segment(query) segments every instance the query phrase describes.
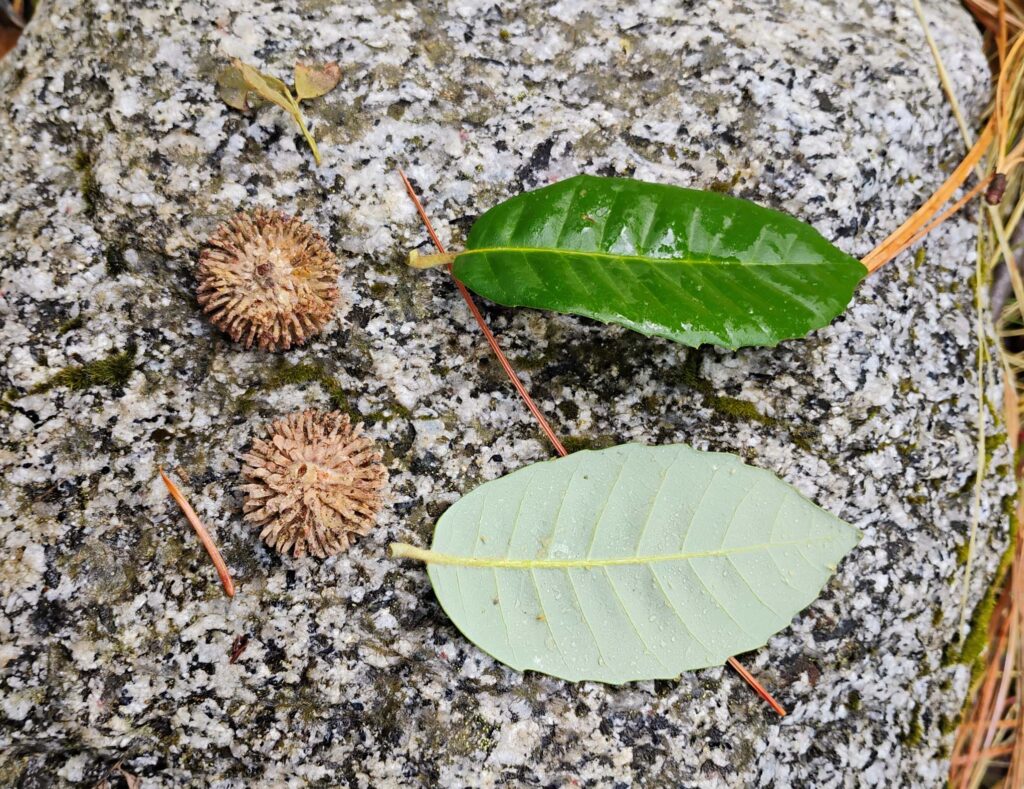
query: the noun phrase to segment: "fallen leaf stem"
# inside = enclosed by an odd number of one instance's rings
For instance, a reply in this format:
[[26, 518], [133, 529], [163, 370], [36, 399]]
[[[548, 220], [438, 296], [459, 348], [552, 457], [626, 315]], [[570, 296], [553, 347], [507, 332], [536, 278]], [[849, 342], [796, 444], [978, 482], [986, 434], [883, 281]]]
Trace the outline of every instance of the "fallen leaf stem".
[[414, 250], [409, 252], [408, 265], [416, 269], [427, 269], [447, 265], [451, 265], [454, 261], [455, 255], [451, 253], [442, 253], [427, 255], [422, 255]]
[[979, 138], [960, 164], [939, 188], [914, 214], [873, 250], [861, 260], [869, 272], [873, 272], [895, 257], [919, 231], [922, 227], [926, 226], [939, 210], [962, 185], [988, 149], [994, 134], [994, 125], [991, 118]]
[[828, 537], [815, 540], [804, 539], [738, 546], [711, 550], [617, 557], [552, 558], [517, 559], [507, 557], [463, 556], [424, 549], [405, 543], [392, 543], [389, 547], [389, 553], [394, 558], [406, 558], [421, 561], [425, 563], [463, 567], [510, 569], [514, 570], [583, 569], [606, 567], [643, 565], [667, 562], [723, 557], [760, 551], [771, 547], [798, 546], [817, 543], [826, 544], [831, 541]]
[[901, 253], [921, 240], [941, 224], [961, 209], [969, 202], [987, 189], [995, 174], [992, 174], [979, 182], [956, 202], [933, 219], [913, 236], [888, 253], [893, 257]]
[[210, 534], [199, 518], [178, 487], [162, 468], [158, 468], [161, 477], [171, 496], [178, 505], [196, 533], [200, 541], [209, 555], [216, 569], [227, 596], [232, 598], [235, 593], [234, 585], [230, 572]]
[[292, 115], [300, 129], [308, 144], [314, 157], [315, 162], [319, 166], [322, 162], [321, 155], [317, 144], [315, 140], [308, 129], [303, 116], [296, 100], [289, 95], [289, 97], [292, 101], [294, 109]]

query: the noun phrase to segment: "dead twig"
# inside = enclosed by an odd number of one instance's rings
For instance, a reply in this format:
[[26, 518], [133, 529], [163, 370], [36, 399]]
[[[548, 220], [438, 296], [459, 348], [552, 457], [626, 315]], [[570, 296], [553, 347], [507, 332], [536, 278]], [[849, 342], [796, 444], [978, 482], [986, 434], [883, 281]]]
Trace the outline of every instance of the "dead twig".
[[[460, 293], [485, 337], [487, 342], [506, 374], [558, 454], [563, 456], [568, 453], [546, 419], [531, 397], [498, 343], [495, 336], [487, 324], [469, 292], [459, 280], [452, 276]], [[417, 195], [404, 171], [400, 167], [399, 172], [406, 189], [438, 252], [443, 255], [447, 254], [433, 228]], [[450, 262], [448, 268], [450, 274], [452, 269]]]
[[909, 219], [861, 260], [871, 273], [891, 260], [908, 246], [921, 229], [926, 226], [939, 210], [962, 185], [988, 149], [994, 136], [994, 123], [991, 119], [975, 144], [960, 164], [939, 188]]

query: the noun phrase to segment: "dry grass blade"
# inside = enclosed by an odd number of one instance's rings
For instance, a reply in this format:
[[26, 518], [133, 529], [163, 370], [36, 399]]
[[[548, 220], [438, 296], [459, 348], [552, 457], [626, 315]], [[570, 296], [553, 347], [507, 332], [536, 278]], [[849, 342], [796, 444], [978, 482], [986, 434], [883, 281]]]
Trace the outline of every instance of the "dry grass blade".
[[186, 518], [192, 526], [214, 564], [225, 591], [228, 597], [233, 597], [235, 593], [234, 584], [228, 568], [211, 536], [177, 486], [161, 468], [158, 468], [160, 475], [171, 496], [179, 506]]
[[[1000, 592], [993, 603], [992, 591], [975, 608], [970, 639], [965, 632], [969, 583], [976, 534], [980, 519], [980, 497], [987, 457], [985, 403], [986, 381], [992, 381], [994, 360], [1002, 366], [1007, 376], [1006, 425], [1014, 449], [1020, 435], [1021, 397], [1024, 387], [1024, 285], [1013, 244], [1024, 223], [1024, 193], [1020, 171], [1024, 147], [1024, 0], [964, 0], [986, 30], [986, 47], [996, 77], [988, 120], [978, 140], [973, 143], [937, 46], [931, 35], [920, 0], [913, 3], [951, 108], [969, 150], [963, 161], [919, 210], [861, 261], [872, 272], [918, 241], [966, 205], [984, 194], [987, 203], [979, 214], [978, 254], [973, 282], [977, 320], [978, 467], [962, 590], [959, 658], [971, 665], [973, 682], [964, 720], [958, 731], [950, 764], [950, 787], [1024, 787], [1024, 565], [1024, 547], [1017, 537], [1002, 559], [993, 589]], [[994, 277], [998, 285], [999, 334], [1004, 346], [998, 361], [991, 358], [987, 338], [988, 299], [983, 289]], [[974, 172], [980, 181], [949, 208], [943, 208]], [[1012, 534], [1017, 535], [1024, 512], [1016, 510]], [[1014, 299], [1005, 310], [1001, 309], [1005, 292], [1011, 288]], [[989, 645], [979, 653], [979, 635], [987, 635]]]
[[[951, 198], [983, 160], [987, 158], [989, 171], [984, 183], [997, 176], [1003, 181], [1019, 166], [1024, 155], [1024, 141], [1019, 140], [1019, 129], [1014, 122], [1019, 110], [1019, 102], [1024, 54], [1024, 35], [1017, 35], [1008, 46], [1006, 21], [1008, 17], [1003, 0], [994, 9], [998, 23], [994, 41], [998, 71], [990, 117], [985, 129], [957, 168], [925, 203], [901, 226], [861, 260], [871, 273], [875, 271], [922, 238], [959, 210], [983, 190], [980, 183], [951, 208], [940, 214], [940, 210]], [[949, 78], [928, 28], [920, 2], [915, 0], [914, 4], [935, 60], [941, 83], [949, 99], [958, 124], [966, 140], [970, 135], [952, 92]], [[996, 213], [990, 210], [990, 218], [996, 226], [1003, 254], [1007, 259], [1011, 257], [1002, 222]], [[1014, 286], [1019, 298], [1024, 296], [1024, 286], [1018, 273], [1013, 271]]]
[[1018, 636], [1015, 659], [1016, 671], [1016, 691], [1017, 697], [1015, 726], [1012, 734], [1015, 746], [1008, 771], [1008, 786], [1024, 786], [1024, 702], [1021, 698], [1024, 693], [1024, 622], [1024, 546], [1024, 542], [1018, 538], [1020, 544], [1012, 569], [1010, 599], [1014, 602], [1011, 615], [1015, 616]]
[[[980, 24], [993, 34], [997, 34], [999, 30], [999, 10], [1003, 3], [990, 0], [964, 0], [965, 4], [972, 12], [978, 20]], [[1005, 16], [1007, 32], [1012, 36], [1017, 34], [1024, 30], [1024, 8], [1019, 7], [1014, 10], [1007, 10]]]
[[2, 58], [16, 46], [21, 34], [32, 14], [31, 4], [25, 0], [0, 0], [0, 58]]
[[[985, 282], [992, 277], [1012, 282], [1014, 298], [997, 316], [997, 327], [1003, 347], [1002, 362], [1012, 386], [1008, 386], [1005, 405], [1007, 429], [1015, 449], [1020, 433], [1021, 396], [1024, 392], [1024, 313], [1024, 288], [1018, 267], [1019, 243], [1015, 251], [1012, 239], [1019, 236], [1024, 208], [1019, 167], [1024, 147], [1024, 89], [1024, 5], [1018, 0], [965, 0], [987, 31], [986, 41], [997, 75], [989, 127], [994, 130], [993, 140], [984, 154], [985, 173], [1006, 172], [1008, 185], [999, 205], [986, 207], [980, 214], [978, 279]], [[975, 679], [951, 755], [950, 785], [954, 787], [1024, 787], [1024, 680], [1024, 544], [1018, 536], [1024, 513], [1019, 501], [1015, 516], [1017, 537], [1002, 561], [994, 589], [998, 594], [987, 625], [987, 648], [975, 670]]]
[[2, 58], [15, 47], [20, 37], [20, 29], [13, 26], [0, 26], [0, 58]]
[[1024, 618], [1024, 583], [1022, 544], [1018, 542], [1010, 575], [1010, 582], [1002, 591], [990, 621], [988, 653], [967, 718], [958, 730], [951, 762], [950, 785], [956, 787], [995, 786], [1021, 786], [1024, 775], [1021, 769], [1024, 740], [1021, 736], [1023, 718], [1020, 714], [1020, 703], [1016, 696], [1022, 662], [1021, 625]]
[[25, 27], [31, 15], [31, 9], [25, 0], [0, 0], [0, 25], [8, 25], [16, 27], [20, 30]]

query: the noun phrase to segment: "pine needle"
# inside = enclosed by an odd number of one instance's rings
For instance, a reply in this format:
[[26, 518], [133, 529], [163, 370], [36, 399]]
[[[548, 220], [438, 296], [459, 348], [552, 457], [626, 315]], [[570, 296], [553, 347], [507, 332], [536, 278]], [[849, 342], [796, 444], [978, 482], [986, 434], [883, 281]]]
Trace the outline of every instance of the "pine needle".
[[228, 598], [235, 596], [234, 584], [230, 572], [210, 534], [199, 518], [178, 487], [163, 470], [158, 468], [160, 475], [171, 496], [178, 505], [193, 528], [210, 557], [215, 567]]

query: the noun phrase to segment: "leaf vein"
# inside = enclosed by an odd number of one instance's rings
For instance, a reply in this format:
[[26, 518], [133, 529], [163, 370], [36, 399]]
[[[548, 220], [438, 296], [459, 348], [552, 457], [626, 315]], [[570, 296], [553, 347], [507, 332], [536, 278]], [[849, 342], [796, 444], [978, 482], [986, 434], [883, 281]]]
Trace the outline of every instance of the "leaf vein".
[[713, 592], [700, 573], [696, 566], [692, 562], [690, 566], [698, 580], [701, 586], [719, 609], [724, 612], [729, 619], [735, 624], [740, 631], [749, 636], [755, 636], [749, 630], [738, 621]]
[[710, 656], [716, 655], [688, 624], [681, 614], [665, 588], [653, 565], [647, 565], [648, 569], [669, 606], [686, 631], [706, 652]]
[[513, 660], [520, 665], [516, 643], [512, 638], [510, 629], [504, 611], [500, 589], [500, 582], [497, 568], [492, 568], [495, 586], [495, 597], [500, 618], [504, 627], [507, 642], [512, 652]]
[[569, 257], [582, 257], [605, 258], [621, 261], [635, 261], [653, 265], [700, 265], [733, 266], [744, 268], [803, 266], [814, 267], [828, 266], [829, 262], [810, 260], [804, 262], [790, 261], [757, 261], [751, 260], [685, 257], [657, 257], [631, 254], [569, 249], [553, 247], [503, 246], [491, 246], [467, 249], [457, 255], [461, 257], [482, 254], [515, 253], [533, 254], [538, 253], [549, 254], [554, 253]]
[[743, 572], [733, 561], [732, 556], [727, 556], [726, 560], [739, 576], [745, 585], [750, 591], [753, 596], [766, 608], [778, 617], [785, 619], [773, 606], [769, 605], [753, 587]]
[[594, 641], [599, 657], [602, 661], [606, 660], [595, 631], [588, 618], [584, 609], [577, 589], [570, 570], [566, 569], [566, 574], [578, 608], [585, 623]]
[[654, 657], [662, 667], [668, 668], [661, 658], [647, 643], [643, 637], [633, 618], [621, 597], [613, 578], [606, 566], [603, 571], [608, 581], [611, 591], [637, 636], [645, 651]]
[[602, 505], [601, 510], [597, 517], [592, 533], [591, 540], [586, 555], [588, 559], [591, 557], [597, 539], [597, 535], [607, 509], [608, 503], [614, 496], [616, 488], [621, 480], [626, 464], [624, 461], [619, 466], [616, 476]]
[[[732, 554], [757, 552], [792, 546], [827, 544], [839, 541], [839, 536], [825, 537], [738, 546], [722, 549], [664, 554], [602, 558], [558, 559], [514, 559], [507, 557], [471, 557], [424, 550], [417, 551], [416, 557], [428, 563], [468, 567], [494, 567], [516, 569], [553, 569], [574, 567], [586, 569], [595, 567], [637, 565], [685, 561], [726, 556]], [[817, 565], [807, 562], [817, 569]]]
[[538, 603], [541, 612], [541, 616], [555, 646], [556, 650], [564, 665], [568, 668], [569, 662], [554, 632], [545, 609], [543, 602], [541, 589], [536, 577], [536, 570], [530, 569], [530, 576], [537, 595]]
[[644, 522], [639, 534], [634, 550], [634, 555], [639, 555], [639, 551], [644, 537], [665, 484], [671, 470], [678, 461], [678, 454], [669, 465], [669, 466], [663, 470], [658, 486], [652, 499]]

